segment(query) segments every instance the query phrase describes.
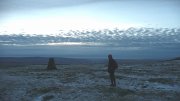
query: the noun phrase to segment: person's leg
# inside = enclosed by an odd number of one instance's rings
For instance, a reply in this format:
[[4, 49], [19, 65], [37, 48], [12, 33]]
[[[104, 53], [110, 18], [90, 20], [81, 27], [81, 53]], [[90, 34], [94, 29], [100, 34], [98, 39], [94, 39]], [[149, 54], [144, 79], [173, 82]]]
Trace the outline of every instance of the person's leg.
[[110, 74], [111, 86], [113, 86], [113, 73], [110, 73]]
[[113, 81], [113, 86], [116, 86], [116, 82], [114, 73], [115, 72], [111, 73], [112, 83]]
[[113, 74], [113, 85], [116, 86], [116, 81], [114, 73]]

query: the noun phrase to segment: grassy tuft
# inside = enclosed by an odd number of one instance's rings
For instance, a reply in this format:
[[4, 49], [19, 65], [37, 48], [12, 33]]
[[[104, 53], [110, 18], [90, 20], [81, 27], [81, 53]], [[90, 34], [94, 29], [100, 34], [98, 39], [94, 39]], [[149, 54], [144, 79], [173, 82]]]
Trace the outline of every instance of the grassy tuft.
[[168, 78], [151, 78], [147, 81], [151, 82], [155, 82], [165, 84], [172, 84], [173, 82], [173, 80]]
[[96, 88], [100, 91], [98, 92], [100, 92], [104, 94], [105, 95], [109, 95], [114, 94], [119, 96], [123, 96], [135, 94], [135, 92], [131, 90], [127, 89], [124, 89], [116, 87], [102, 87], [104, 86], [100, 87], [100, 86]]
[[48, 101], [54, 98], [54, 96], [52, 95], [48, 95], [43, 97], [43, 101]]

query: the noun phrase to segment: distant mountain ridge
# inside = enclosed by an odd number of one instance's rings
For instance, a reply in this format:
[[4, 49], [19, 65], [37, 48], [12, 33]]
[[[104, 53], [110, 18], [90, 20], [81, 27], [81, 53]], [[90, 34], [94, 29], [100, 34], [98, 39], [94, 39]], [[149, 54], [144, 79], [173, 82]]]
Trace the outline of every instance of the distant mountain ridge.
[[180, 57], [175, 57], [177, 58], [171, 59], [174, 60], [180, 60]]
[[[48, 63], [49, 57], [0, 57], [0, 67], [3, 68], [5, 66], [10, 66], [8, 67], [15, 66], [19, 66], [36, 65], [47, 65]], [[68, 58], [58, 57], [54, 57], [55, 63], [57, 65], [73, 65], [71, 64], [78, 65], [82, 65], [87, 64], [91, 65], [98, 64], [105, 64], [103, 65], [107, 67], [108, 59], [106, 58]], [[122, 65], [125, 64], [131, 64], [148, 63], [152, 63], [160, 61], [161, 60], [151, 59], [115, 59], [118, 63]]]
[[[11, 66], [12, 64], [12, 66], [27, 65], [47, 65], [48, 63], [49, 57], [0, 57], [0, 66], [7, 65]], [[105, 63], [104, 60], [105, 59], [94, 59], [96, 60], [89, 59], [85, 59], [71, 58], [55, 57], [54, 56], [55, 64], [59, 65], [60, 63], [60, 65], [73, 64], [88, 64], [101, 63]]]

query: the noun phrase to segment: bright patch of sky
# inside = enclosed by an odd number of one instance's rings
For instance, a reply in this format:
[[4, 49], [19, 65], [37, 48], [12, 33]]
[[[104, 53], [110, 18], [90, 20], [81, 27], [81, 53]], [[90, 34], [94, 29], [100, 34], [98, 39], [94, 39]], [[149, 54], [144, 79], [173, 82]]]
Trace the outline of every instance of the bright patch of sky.
[[2, 9], [0, 13], [2, 15], [0, 18], [0, 34], [13, 34], [11, 33], [17, 34], [23, 32], [29, 34], [52, 34], [56, 33], [60, 30], [80, 30], [89, 29], [87, 30], [96, 29], [103, 29], [107, 28], [109, 29], [113, 28], [126, 29], [130, 27], [164, 27], [169, 28], [176, 27], [180, 27], [180, 5], [179, 7], [180, 1], [176, 0], [148, 0], [150, 1], [142, 0], [83, 0], [78, 0], [74, 1], [68, 0], [45, 0], [47, 1], [42, 0], [38, 0], [38, 3], [34, 0], [29, 1], [25, 0], [15, 0], [11, 1], [7, 0], [3, 0], [0, 5]]

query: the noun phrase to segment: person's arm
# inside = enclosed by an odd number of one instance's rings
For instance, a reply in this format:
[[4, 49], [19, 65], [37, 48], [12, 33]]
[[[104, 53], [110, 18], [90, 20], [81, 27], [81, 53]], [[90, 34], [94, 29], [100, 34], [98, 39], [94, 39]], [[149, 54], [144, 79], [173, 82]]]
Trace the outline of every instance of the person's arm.
[[111, 66], [109, 61], [108, 63], [108, 71], [110, 74], [111, 70]]

